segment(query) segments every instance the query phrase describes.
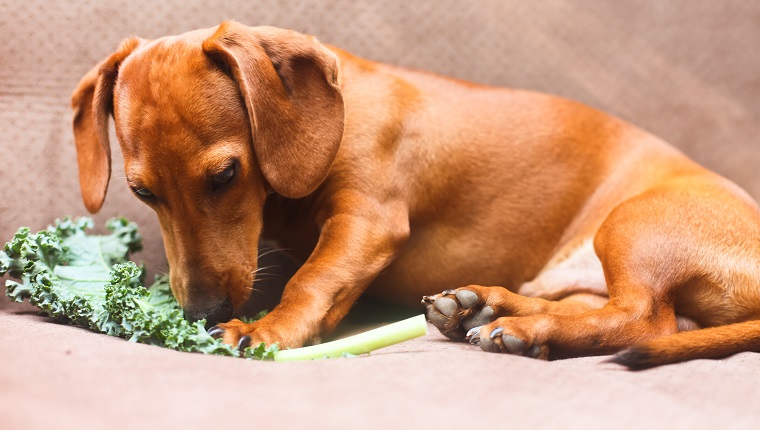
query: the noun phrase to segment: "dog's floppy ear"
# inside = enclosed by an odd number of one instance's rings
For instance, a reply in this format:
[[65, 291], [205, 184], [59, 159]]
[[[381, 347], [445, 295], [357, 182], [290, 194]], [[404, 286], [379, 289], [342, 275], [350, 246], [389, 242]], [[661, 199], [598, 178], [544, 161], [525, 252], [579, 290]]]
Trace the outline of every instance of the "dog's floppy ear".
[[315, 38], [291, 31], [268, 27], [247, 27], [235, 22], [224, 22], [203, 44], [203, 51], [230, 72], [239, 87], [247, 109], [252, 131], [254, 151], [265, 178], [277, 193], [290, 198], [303, 197], [316, 189], [326, 177], [335, 158], [343, 135], [344, 115], [343, 99], [338, 83], [337, 56], [319, 43]]
[[71, 104], [74, 111], [73, 123], [79, 171], [80, 187], [85, 206], [91, 214], [98, 212], [102, 206], [108, 187], [111, 171], [111, 152], [108, 131], [108, 118], [113, 112], [113, 91], [119, 66], [144, 40], [136, 38], [124, 40], [119, 49], [104, 61], [89, 71], [81, 80], [71, 96]]

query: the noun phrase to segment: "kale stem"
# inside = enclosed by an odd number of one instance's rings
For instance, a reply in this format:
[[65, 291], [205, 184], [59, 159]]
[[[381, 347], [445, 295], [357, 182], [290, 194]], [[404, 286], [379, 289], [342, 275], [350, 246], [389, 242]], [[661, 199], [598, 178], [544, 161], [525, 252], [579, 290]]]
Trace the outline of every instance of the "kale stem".
[[153, 305], [150, 304], [141, 299], [140, 299], [135, 298], [134, 301], [140, 308], [143, 313], [147, 314], [149, 310], [153, 309]]
[[301, 348], [281, 350], [275, 353], [273, 361], [295, 361], [339, 357], [345, 354], [357, 355], [367, 353], [388, 346], [428, 334], [428, 324], [423, 314], [417, 316], [349, 337], [317, 345]]
[[112, 268], [112, 266], [108, 264], [108, 263], [105, 258], [103, 251], [103, 247], [102, 245], [103, 239], [104, 238], [100, 237], [97, 242], [98, 244], [98, 254], [102, 265], [106, 270], [110, 272]]

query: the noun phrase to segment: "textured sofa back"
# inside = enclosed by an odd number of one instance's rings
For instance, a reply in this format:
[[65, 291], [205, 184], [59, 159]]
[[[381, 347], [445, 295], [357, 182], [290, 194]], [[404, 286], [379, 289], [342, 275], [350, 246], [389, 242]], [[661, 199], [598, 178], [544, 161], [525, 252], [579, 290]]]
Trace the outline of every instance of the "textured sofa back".
[[[699, 0], [624, 2], [609, 0], [593, 2], [549, 1], [423, 1], [395, 0], [379, 2], [346, 0], [325, 2], [293, 1], [225, 1], [210, 6], [201, 1], [44, 1], [6, 2], [0, 14], [0, 187], [0, 240], [6, 241], [20, 224], [40, 228], [59, 216], [86, 214], [79, 193], [68, 95], [83, 74], [117, 47], [121, 39], [135, 35], [152, 38], [215, 25], [230, 18], [249, 25], [267, 24], [300, 30], [366, 58], [409, 66], [482, 83], [532, 89], [573, 98], [618, 115], [669, 140], [692, 157], [743, 185], [756, 198], [760, 197], [760, 180], [753, 175], [760, 162], [760, 151], [755, 140], [760, 131], [760, 51], [755, 46], [760, 37], [760, 2]], [[114, 154], [113, 180], [99, 221], [120, 214], [139, 222], [146, 237], [146, 250], [142, 256], [155, 269], [162, 269], [164, 260], [159, 230], [153, 213], [131, 196], [126, 186], [118, 148], [112, 135]]]

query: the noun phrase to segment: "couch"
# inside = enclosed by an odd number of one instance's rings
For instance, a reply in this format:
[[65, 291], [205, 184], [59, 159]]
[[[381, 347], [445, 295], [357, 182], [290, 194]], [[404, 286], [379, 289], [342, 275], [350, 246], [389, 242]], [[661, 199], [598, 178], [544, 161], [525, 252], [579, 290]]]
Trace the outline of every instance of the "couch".
[[[157, 37], [215, 25], [226, 19], [293, 28], [370, 59], [418, 68], [481, 83], [531, 89], [572, 98], [614, 114], [668, 140], [692, 158], [740, 184], [755, 198], [760, 200], [760, 181], [756, 174], [760, 159], [760, 49], [760, 3], [740, 0], [672, 0], [572, 2], [568, 0], [390, 1], [164, 1], [0, 1], [0, 161], [0, 239], [7, 241], [21, 224], [39, 230], [59, 216], [86, 214], [79, 193], [68, 96], [82, 75], [129, 36]], [[474, 346], [449, 342], [437, 333], [357, 358], [281, 364], [181, 353], [128, 342], [49, 321], [29, 307], [0, 298], [0, 429], [70, 428], [275, 428], [600, 428], [757, 428], [760, 418], [760, 354], [747, 352], [722, 360], [701, 360], [632, 373], [593, 357], [547, 362], [481, 352]], [[167, 269], [155, 214], [132, 197], [125, 183], [118, 146], [114, 145], [114, 171], [105, 205], [95, 222], [119, 215], [138, 222], [145, 237], [145, 250], [137, 255], [154, 273]], [[400, 311], [375, 304], [372, 322], [361, 309], [351, 319], [352, 325], [391, 322]]]

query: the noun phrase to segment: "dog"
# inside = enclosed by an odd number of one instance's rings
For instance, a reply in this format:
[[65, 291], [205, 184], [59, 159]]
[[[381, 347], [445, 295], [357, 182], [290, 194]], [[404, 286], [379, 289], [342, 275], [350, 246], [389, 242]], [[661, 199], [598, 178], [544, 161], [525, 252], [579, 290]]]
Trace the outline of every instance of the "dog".
[[[424, 303], [429, 321], [449, 338], [478, 344], [483, 350], [546, 359], [617, 353], [611, 360], [635, 369], [697, 358], [720, 357], [760, 347], [760, 208], [741, 187], [698, 165], [660, 139], [614, 117], [568, 99], [527, 91], [490, 87], [366, 60], [297, 32], [270, 27], [250, 27], [234, 22], [157, 40], [130, 39], [82, 78], [72, 97], [80, 186], [86, 208], [94, 214], [102, 207], [110, 178], [109, 120], [112, 115], [129, 185], [137, 197], [157, 212], [170, 268], [171, 287], [188, 318], [216, 324], [208, 333], [240, 348], [255, 342], [279, 343], [281, 347], [302, 347], [334, 329], [362, 293], [404, 304]], [[259, 239], [272, 237], [304, 262], [284, 289], [280, 303], [262, 320], [248, 324], [232, 318], [251, 294], [256, 271]]]

